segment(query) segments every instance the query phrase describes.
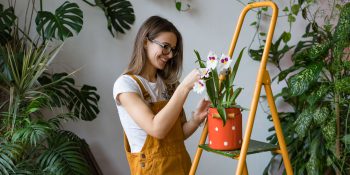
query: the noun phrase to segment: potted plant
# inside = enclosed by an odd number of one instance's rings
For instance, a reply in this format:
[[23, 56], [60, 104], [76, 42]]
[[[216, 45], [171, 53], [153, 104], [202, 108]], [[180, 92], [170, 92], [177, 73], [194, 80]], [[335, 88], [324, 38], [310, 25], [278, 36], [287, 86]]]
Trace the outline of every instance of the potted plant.
[[209, 147], [213, 149], [222, 150], [232, 150], [240, 148], [242, 143], [242, 116], [241, 111], [243, 108], [236, 104], [236, 99], [242, 90], [240, 87], [234, 89], [233, 83], [241, 60], [244, 49], [242, 49], [233, 67], [231, 65], [233, 59], [226, 55], [222, 54], [220, 58], [213, 52], [209, 52], [206, 61], [203, 61], [197, 51], [195, 51], [200, 68], [201, 76], [201, 80], [195, 84], [194, 89], [195, 92], [200, 93], [204, 91], [205, 89], [212, 104], [209, 110], [208, 121]]

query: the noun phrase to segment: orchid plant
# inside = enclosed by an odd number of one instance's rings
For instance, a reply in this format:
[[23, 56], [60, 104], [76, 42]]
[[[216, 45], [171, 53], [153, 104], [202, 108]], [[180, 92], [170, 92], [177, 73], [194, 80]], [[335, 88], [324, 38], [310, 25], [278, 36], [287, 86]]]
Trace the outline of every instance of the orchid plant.
[[202, 60], [200, 54], [195, 50], [196, 57], [200, 67], [199, 70], [201, 74], [201, 79], [195, 83], [194, 87], [194, 91], [199, 94], [203, 93], [206, 90], [209, 98], [212, 103], [212, 107], [217, 108], [219, 114], [221, 119], [223, 120], [223, 124], [225, 125], [227, 117], [226, 113], [225, 108], [230, 108], [234, 107], [244, 109], [240, 106], [236, 104], [236, 99], [243, 89], [239, 87], [234, 89], [233, 83], [242, 57], [244, 49], [242, 49], [232, 68], [231, 65], [233, 63], [233, 59], [228, 56], [224, 54], [221, 54], [220, 59], [215, 52], [210, 51], [206, 59], [206, 61]]

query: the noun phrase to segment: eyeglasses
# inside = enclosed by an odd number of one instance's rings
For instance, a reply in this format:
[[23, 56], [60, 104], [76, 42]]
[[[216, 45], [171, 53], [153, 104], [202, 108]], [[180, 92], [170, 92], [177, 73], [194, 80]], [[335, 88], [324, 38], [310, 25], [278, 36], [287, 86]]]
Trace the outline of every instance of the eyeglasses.
[[170, 51], [173, 55], [174, 58], [177, 54], [177, 49], [173, 48], [170, 48], [172, 47], [168, 44], [162, 43], [156, 40], [150, 40], [148, 37], [147, 39], [153, 43], [157, 44], [158, 45], [162, 48], [162, 54], [166, 55], [170, 54]]

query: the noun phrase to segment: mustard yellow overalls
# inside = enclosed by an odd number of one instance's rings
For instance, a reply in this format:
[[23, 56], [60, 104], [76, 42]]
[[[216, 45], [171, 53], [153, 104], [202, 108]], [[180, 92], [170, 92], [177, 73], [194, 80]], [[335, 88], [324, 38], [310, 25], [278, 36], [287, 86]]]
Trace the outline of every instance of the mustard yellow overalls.
[[[127, 137], [124, 132], [124, 145], [127, 158], [130, 167], [130, 171], [132, 175], [188, 175], [189, 171], [191, 167], [191, 160], [189, 155], [185, 147], [184, 141], [184, 137], [181, 120], [183, 113], [181, 113], [176, 122], [170, 131], [164, 139], [157, 139], [149, 135], [148, 134], [143, 147], [139, 153], [131, 153], [130, 148]], [[161, 102], [150, 103], [150, 107], [154, 114], [156, 114], [166, 105], [168, 101], [159, 101]], [[149, 93], [145, 89], [143, 85], [139, 79], [135, 75], [130, 75], [138, 84], [141, 88], [144, 99], [150, 98]]]

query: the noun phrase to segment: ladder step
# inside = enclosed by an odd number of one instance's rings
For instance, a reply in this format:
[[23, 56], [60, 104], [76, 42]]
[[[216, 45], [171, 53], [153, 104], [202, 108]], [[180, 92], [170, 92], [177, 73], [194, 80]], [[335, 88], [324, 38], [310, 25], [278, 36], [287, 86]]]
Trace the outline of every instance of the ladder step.
[[[278, 146], [277, 146], [273, 144], [263, 142], [254, 140], [250, 140], [250, 141], [247, 154], [252, 154], [262, 152], [270, 151], [274, 151], [278, 150]], [[240, 149], [230, 151], [226, 151], [216, 150], [209, 147], [208, 144], [201, 144], [203, 145], [199, 145], [199, 147], [209, 152], [211, 152], [222, 155], [228, 157], [232, 158], [236, 158], [239, 157], [240, 151]]]

